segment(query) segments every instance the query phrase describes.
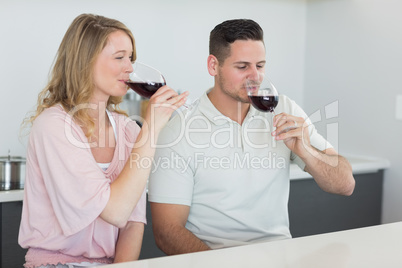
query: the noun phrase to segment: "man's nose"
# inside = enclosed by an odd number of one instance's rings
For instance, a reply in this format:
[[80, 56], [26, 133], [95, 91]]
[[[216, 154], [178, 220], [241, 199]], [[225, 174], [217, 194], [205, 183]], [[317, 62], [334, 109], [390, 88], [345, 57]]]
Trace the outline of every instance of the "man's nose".
[[260, 71], [256, 68], [252, 68], [250, 72], [250, 73], [247, 78], [250, 80], [255, 81], [260, 81], [262, 77], [262, 75]]

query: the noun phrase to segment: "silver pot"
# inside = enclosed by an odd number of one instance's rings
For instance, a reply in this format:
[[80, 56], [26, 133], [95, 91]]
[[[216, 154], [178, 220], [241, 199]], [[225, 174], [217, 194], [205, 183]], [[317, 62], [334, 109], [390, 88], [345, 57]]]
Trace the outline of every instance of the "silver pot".
[[23, 189], [25, 181], [25, 166], [26, 162], [25, 158], [21, 157], [13, 157], [9, 155], [9, 156], [0, 157], [0, 165], [1, 185], [0, 190], [4, 190]]

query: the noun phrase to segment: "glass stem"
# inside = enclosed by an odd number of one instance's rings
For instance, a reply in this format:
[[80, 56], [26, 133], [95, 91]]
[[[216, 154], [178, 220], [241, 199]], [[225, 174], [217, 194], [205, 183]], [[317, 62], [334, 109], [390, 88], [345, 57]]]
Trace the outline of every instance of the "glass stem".
[[[275, 116], [275, 112], [273, 110], [271, 113], [271, 133], [275, 130], [274, 127], [273, 121]], [[275, 148], [276, 146], [276, 137], [271, 135], [272, 141], [272, 148]]]

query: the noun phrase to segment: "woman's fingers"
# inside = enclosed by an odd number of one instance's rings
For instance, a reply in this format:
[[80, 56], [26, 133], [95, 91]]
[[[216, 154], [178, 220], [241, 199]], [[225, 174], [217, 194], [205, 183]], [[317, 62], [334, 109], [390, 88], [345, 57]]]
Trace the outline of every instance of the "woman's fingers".
[[178, 108], [184, 104], [187, 100], [187, 98], [189, 94], [189, 92], [187, 91], [185, 92], [181, 93], [183, 94], [178, 95], [175, 97], [169, 100], [173, 102], [172, 104], [176, 106], [178, 107], [176, 108]]
[[160, 88], [151, 96], [150, 101], [154, 103], [162, 103], [173, 97], [178, 95], [176, 91], [167, 86], [164, 86]]
[[189, 92], [187, 91], [179, 95], [177, 92], [167, 86], [164, 86], [159, 89], [150, 99], [152, 103], [157, 104], [162, 104], [162, 103], [166, 104], [175, 105], [176, 106], [184, 104], [189, 94]]

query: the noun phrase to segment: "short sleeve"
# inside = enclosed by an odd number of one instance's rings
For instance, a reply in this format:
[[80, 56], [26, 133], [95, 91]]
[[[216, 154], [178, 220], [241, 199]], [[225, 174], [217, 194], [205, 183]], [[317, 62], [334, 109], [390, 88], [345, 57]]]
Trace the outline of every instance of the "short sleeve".
[[[174, 130], [178, 130], [172, 125], [168, 125], [162, 131], [158, 140], [159, 148], [157, 148], [154, 159], [154, 165], [149, 179], [148, 198], [150, 202], [177, 204], [191, 206], [193, 193], [194, 181], [193, 177], [194, 177], [193, 171], [188, 161], [183, 158], [183, 152], [178, 153], [176, 150], [180, 150], [187, 145], [178, 142], [173, 146], [165, 146], [170, 143], [178, 135]], [[174, 121], [170, 121], [169, 123], [174, 123]]]
[[[308, 126], [309, 133], [310, 139], [310, 144], [319, 150], [324, 150], [329, 148], [333, 148], [331, 144], [322, 136], [320, 135], [314, 125], [311, 121], [310, 119], [300, 106], [298, 105], [292, 100], [286, 97], [284, 97], [284, 101], [289, 108], [290, 110], [287, 112], [295, 116], [302, 117], [305, 119]], [[302, 159], [292, 152], [291, 155], [291, 160], [292, 162], [297, 164], [303, 171], [305, 167], [305, 163], [302, 160]]]

